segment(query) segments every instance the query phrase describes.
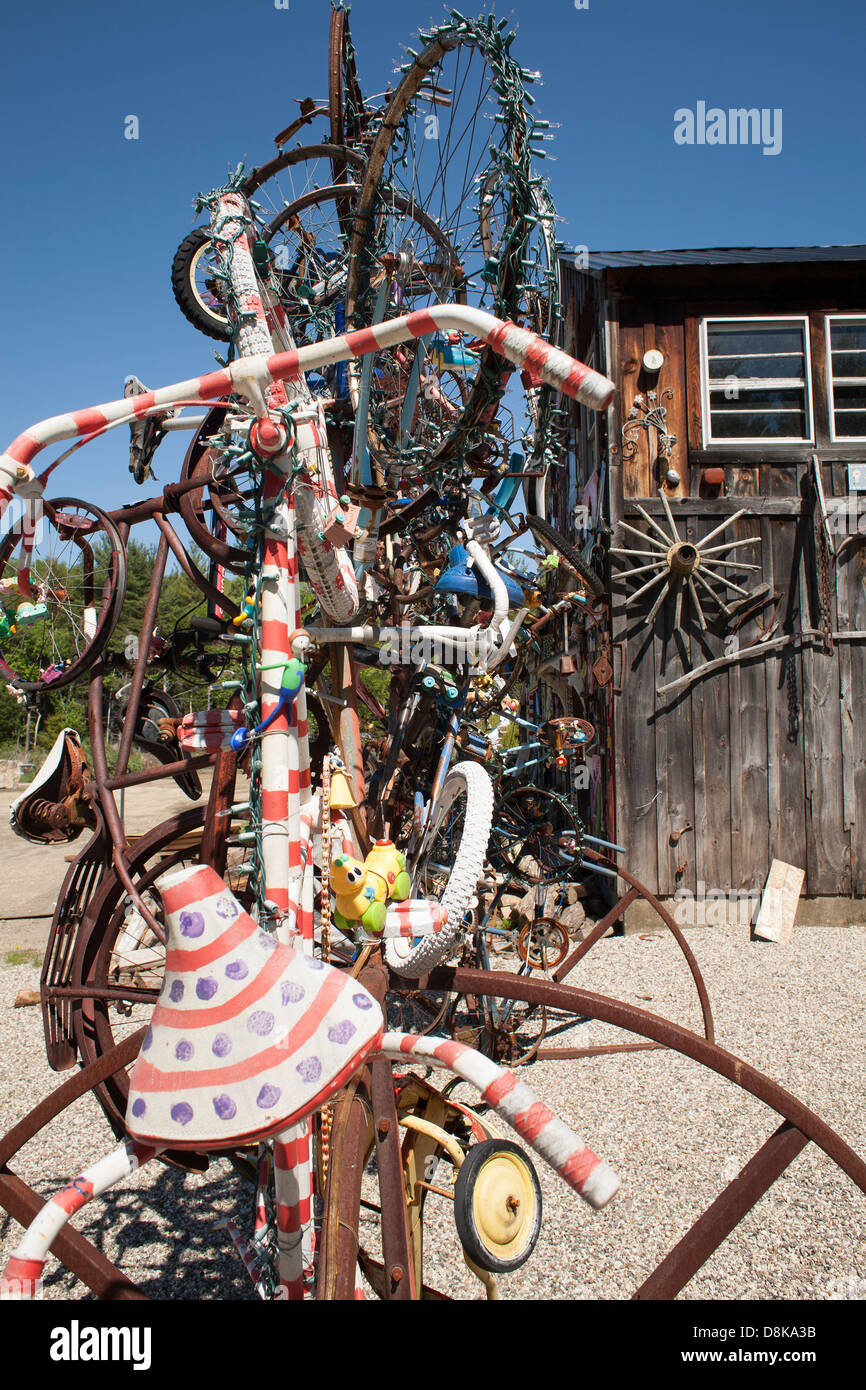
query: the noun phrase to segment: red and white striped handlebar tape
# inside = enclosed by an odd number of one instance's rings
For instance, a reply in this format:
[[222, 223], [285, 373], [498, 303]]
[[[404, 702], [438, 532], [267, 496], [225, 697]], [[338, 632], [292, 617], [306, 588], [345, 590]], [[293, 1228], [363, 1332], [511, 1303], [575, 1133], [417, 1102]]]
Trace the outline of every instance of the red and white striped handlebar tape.
[[241, 357], [225, 369], [136, 396], [45, 419], [18, 436], [0, 458], [0, 515], [14, 492], [33, 479], [31, 462], [45, 446], [90, 433], [134, 413], [139, 416], [156, 407], [170, 407], [181, 401], [205, 402], [239, 392], [251, 381], [262, 391], [274, 382], [297, 378], [303, 373], [380, 350], [442, 330], [457, 330], [482, 340], [514, 364], [568, 396], [595, 410], [606, 410], [616, 389], [609, 379], [549, 344], [532, 332], [470, 307], [443, 304], [328, 340], [271, 356]]
[[619, 1189], [619, 1179], [611, 1167], [601, 1159], [521, 1081], [511, 1071], [501, 1068], [475, 1049], [452, 1040], [387, 1031], [382, 1037], [381, 1050], [389, 1059], [449, 1069], [476, 1088], [482, 1097], [555, 1172], [592, 1207], [599, 1209], [607, 1205]]

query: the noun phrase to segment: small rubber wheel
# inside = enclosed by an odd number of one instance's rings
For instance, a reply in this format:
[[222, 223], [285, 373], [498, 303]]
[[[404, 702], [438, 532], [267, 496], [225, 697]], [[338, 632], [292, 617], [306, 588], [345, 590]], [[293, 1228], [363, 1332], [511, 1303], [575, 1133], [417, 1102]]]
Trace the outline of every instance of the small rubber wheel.
[[494, 1273], [509, 1272], [521, 1267], [532, 1254], [540, 1233], [542, 1217], [542, 1196], [537, 1174], [526, 1154], [513, 1142], [500, 1140], [478, 1142], [470, 1148], [457, 1176], [454, 1197], [454, 1214], [459, 1237], [466, 1253], [479, 1267]]
[[195, 229], [185, 238], [176, 251], [172, 266], [172, 286], [176, 302], [189, 322], [209, 337], [222, 341], [230, 340], [231, 335], [229, 319], [225, 309], [220, 303], [213, 282], [218, 263], [215, 259], [208, 228], [200, 227]]

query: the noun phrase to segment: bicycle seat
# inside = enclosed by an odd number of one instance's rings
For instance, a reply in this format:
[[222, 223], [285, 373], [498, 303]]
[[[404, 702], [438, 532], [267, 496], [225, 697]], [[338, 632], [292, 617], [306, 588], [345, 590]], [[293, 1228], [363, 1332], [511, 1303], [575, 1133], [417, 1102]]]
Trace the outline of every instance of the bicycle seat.
[[74, 840], [86, 826], [94, 828], [97, 820], [84, 793], [84, 785], [90, 776], [80, 736], [76, 730], [68, 728], [61, 731], [37, 774], [26, 790], [11, 805], [9, 815], [11, 828], [19, 836], [35, 843], [48, 844]]
[[131, 1074], [126, 1123], [130, 1137], [145, 1144], [176, 1149], [221, 1149], [264, 1138], [302, 1120], [334, 1095], [381, 1040], [383, 1017], [377, 1001], [351, 975], [284, 945], [256, 926], [212, 867], [200, 865], [167, 874], [157, 882], [166, 912], [167, 939], [164, 980], [151, 1024]]
[[[469, 564], [469, 553], [464, 546], [458, 545], [453, 547], [449, 553], [449, 564], [435, 583], [436, 592], [457, 594], [466, 597], [493, 598], [490, 589], [483, 577], [476, 572]], [[507, 575], [497, 568], [497, 572], [505, 585], [511, 606], [519, 606], [523, 601], [523, 592], [519, 585]]]

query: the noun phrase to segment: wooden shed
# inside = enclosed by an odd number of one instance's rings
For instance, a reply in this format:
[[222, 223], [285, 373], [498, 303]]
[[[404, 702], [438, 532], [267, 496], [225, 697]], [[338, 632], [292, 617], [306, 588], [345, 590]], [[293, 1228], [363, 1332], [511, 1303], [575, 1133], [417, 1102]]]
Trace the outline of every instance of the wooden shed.
[[[826, 899], [866, 895], [866, 817], [856, 814], [866, 791], [866, 544], [866, 246], [593, 253], [561, 260], [567, 349], [613, 378], [618, 392], [606, 420], [575, 407], [567, 455], [547, 492], [548, 518], [564, 533], [585, 532], [586, 553], [610, 582], [613, 603], [605, 629], [588, 637], [572, 684], [577, 705], [603, 729], [589, 815], [595, 828], [628, 847], [623, 863], [660, 896], [758, 891], [774, 857], [805, 869], [804, 895]], [[853, 905], [835, 903], [838, 920], [853, 920]]]

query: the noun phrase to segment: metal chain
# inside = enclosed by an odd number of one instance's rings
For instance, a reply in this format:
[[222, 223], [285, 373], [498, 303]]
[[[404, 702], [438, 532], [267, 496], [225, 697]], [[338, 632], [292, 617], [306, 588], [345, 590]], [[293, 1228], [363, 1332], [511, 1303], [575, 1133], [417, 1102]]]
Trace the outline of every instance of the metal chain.
[[789, 742], [794, 743], [798, 741], [800, 726], [800, 711], [797, 690], [796, 665], [796, 657], [793, 648], [789, 647], [784, 653], [784, 657], [787, 694], [787, 708], [788, 722], [787, 737]]
[[829, 653], [834, 649], [832, 615], [832, 597], [830, 571], [830, 547], [820, 512], [815, 509], [816, 548], [818, 567], [818, 588], [820, 629], [823, 636], [825, 651]]

